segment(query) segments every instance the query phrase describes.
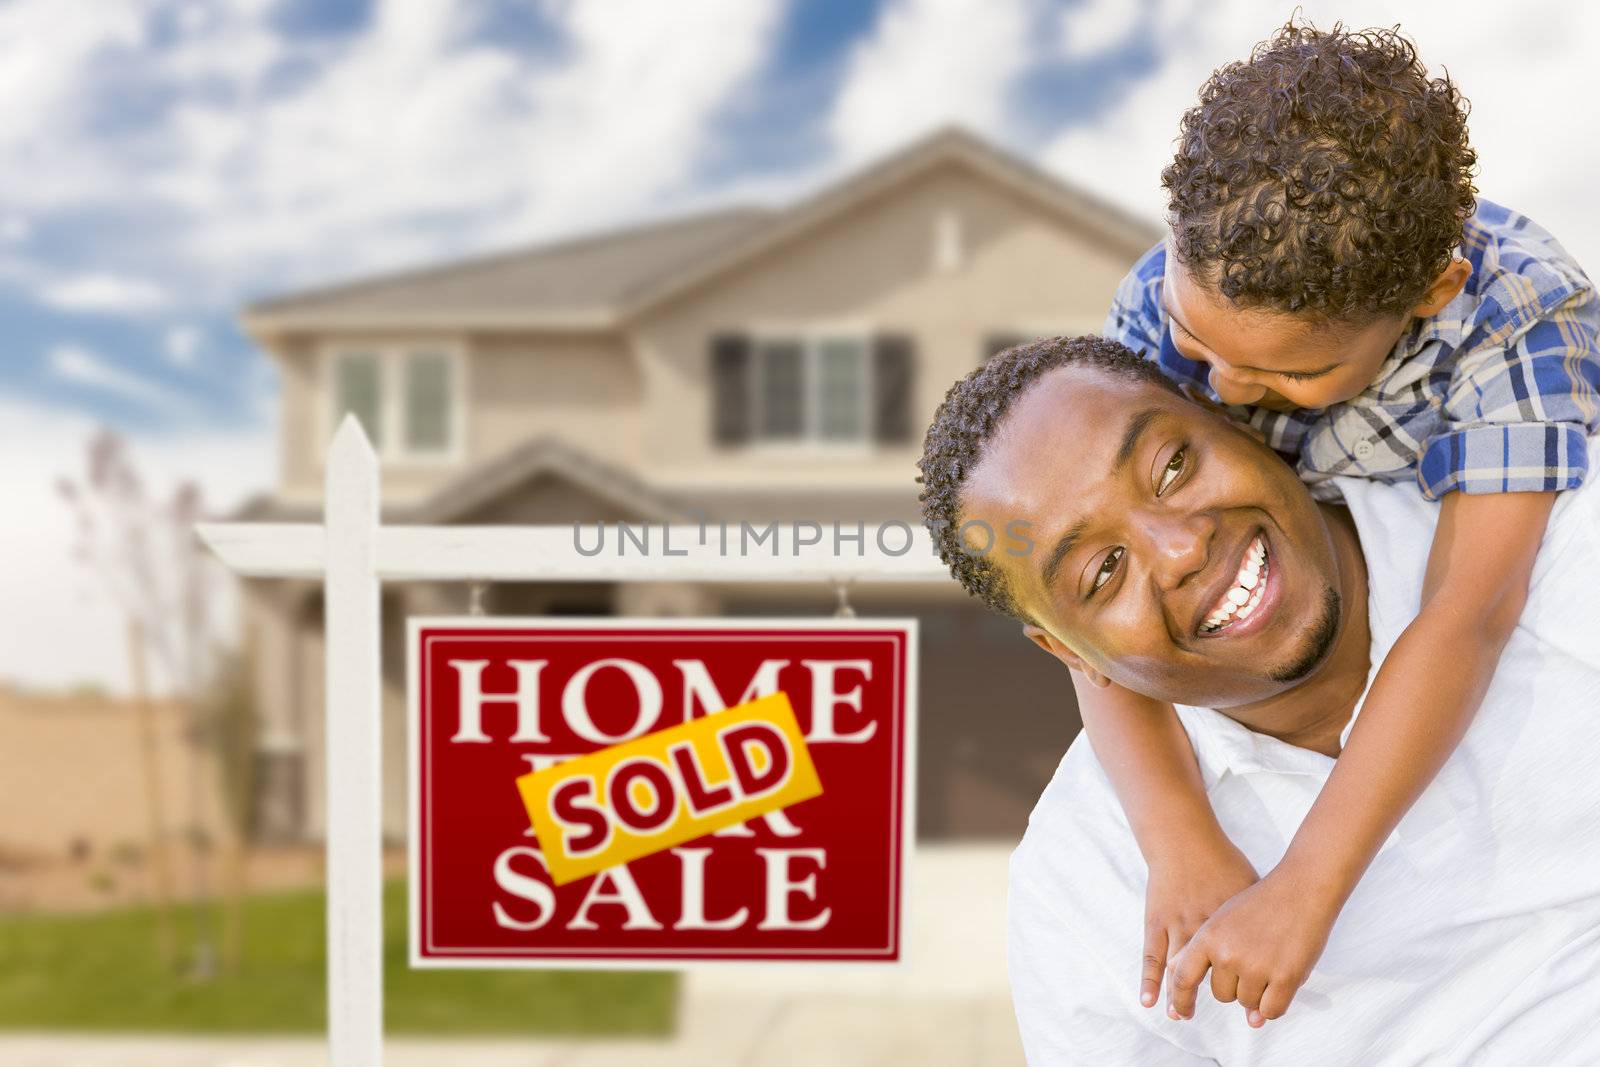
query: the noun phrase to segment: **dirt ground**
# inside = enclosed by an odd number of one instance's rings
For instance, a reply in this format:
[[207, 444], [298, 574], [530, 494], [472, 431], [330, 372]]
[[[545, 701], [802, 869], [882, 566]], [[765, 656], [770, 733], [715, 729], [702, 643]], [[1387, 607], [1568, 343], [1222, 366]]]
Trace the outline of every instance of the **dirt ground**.
[[[81, 860], [35, 857], [24, 861], [0, 864], [0, 914], [90, 911], [151, 902], [155, 890], [151, 865], [142, 859], [133, 863], [122, 857], [91, 857]], [[324, 853], [321, 844], [257, 846], [245, 851], [243, 887], [249, 893], [320, 886], [324, 877]], [[207, 854], [197, 880], [194, 850], [180, 843], [172, 848], [173, 900], [192, 900], [203, 884], [208, 895], [218, 895], [231, 872], [231, 858], [225, 854]], [[405, 871], [404, 849], [389, 849], [384, 854], [384, 874], [397, 877]]]

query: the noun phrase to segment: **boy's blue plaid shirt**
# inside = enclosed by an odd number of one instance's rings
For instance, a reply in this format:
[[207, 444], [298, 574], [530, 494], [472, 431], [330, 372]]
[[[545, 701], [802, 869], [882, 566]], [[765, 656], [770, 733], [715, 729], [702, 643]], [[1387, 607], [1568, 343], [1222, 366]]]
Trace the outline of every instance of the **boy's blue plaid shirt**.
[[[1600, 298], [1582, 270], [1549, 234], [1521, 215], [1480, 199], [1460, 249], [1474, 269], [1462, 292], [1434, 318], [1416, 320], [1399, 341], [1374, 382], [1355, 399], [1327, 408], [1282, 413], [1247, 407], [1229, 409], [1261, 430], [1275, 450], [1298, 459], [1298, 472], [1320, 499], [1338, 499], [1330, 479], [1338, 474], [1392, 481], [1415, 477], [1430, 500], [1456, 490], [1473, 493], [1563, 490], [1581, 484], [1587, 471], [1586, 437], [1600, 428]], [[1174, 346], [1161, 300], [1166, 248], [1159, 244], [1142, 258], [1120, 285], [1104, 333], [1158, 363], [1169, 377], [1198, 386], [1210, 396], [1206, 364], [1187, 360]]]

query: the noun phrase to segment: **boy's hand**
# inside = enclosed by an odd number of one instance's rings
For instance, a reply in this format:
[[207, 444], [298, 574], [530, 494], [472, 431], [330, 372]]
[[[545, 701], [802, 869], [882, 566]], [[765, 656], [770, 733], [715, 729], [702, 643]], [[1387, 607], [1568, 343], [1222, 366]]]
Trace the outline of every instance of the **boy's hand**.
[[1250, 1026], [1257, 1028], [1283, 1015], [1323, 951], [1338, 910], [1325, 904], [1321, 896], [1274, 871], [1218, 908], [1171, 961], [1168, 970], [1168, 1016], [1178, 1020], [1193, 1017], [1197, 991], [1209, 969], [1214, 998], [1223, 1003], [1239, 1000]]
[[1246, 858], [1225, 835], [1220, 834], [1204, 836], [1204, 845], [1190, 839], [1180, 853], [1167, 860], [1155, 860], [1150, 863], [1146, 897], [1144, 947], [1140, 999], [1145, 1008], [1156, 1004], [1169, 955], [1175, 955], [1220, 906], [1257, 881], [1257, 874]]

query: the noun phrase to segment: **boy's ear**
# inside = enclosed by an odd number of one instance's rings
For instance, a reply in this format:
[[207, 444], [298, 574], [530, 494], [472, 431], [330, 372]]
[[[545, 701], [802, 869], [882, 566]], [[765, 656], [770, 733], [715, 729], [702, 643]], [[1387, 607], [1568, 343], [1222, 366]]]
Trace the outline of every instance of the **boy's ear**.
[[1422, 300], [1411, 310], [1417, 317], [1429, 317], [1439, 313], [1462, 289], [1472, 274], [1471, 262], [1457, 255], [1446, 268], [1431, 283]]
[[1104, 687], [1110, 684], [1110, 680], [1097, 671], [1063, 643], [1047, 631], [1030, 623], [1023, 626], [1023, 633], [1041, 649], [1081, 675], [1093, 685]]

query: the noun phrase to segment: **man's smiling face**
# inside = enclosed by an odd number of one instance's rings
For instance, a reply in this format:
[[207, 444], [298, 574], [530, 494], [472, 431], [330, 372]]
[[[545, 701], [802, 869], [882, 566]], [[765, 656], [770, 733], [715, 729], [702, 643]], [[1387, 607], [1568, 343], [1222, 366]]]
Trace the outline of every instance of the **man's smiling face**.
[[1223, 418], [1167, 390], [1086, 367], [1066, 366], [1044, 374], [1013, 402], [961, 492], [962, 518], [1003, 531], [1014, 520], [1025, 521], [1034, 545], [1026, 555], [991, 552], [1018, 606], [1054, 639], [1055, 649], [1132, 690], [1175, 702], [1227, 708], [1275, 696], [1317, 668], [1329, 651], [1339, 630], [1338, 568], [1332, 536], [1317, 507], [1290, 468], [1255, 439]]

